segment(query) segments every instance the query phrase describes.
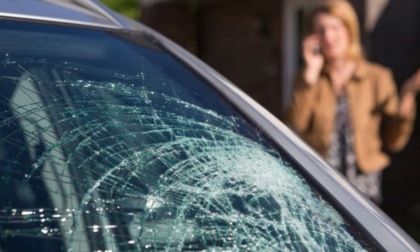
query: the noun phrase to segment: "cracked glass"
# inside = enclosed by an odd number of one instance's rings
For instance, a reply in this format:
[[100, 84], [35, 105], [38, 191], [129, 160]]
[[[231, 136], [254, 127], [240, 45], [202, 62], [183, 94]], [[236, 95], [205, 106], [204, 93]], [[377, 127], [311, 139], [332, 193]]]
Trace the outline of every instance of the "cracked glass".
[[202, 78], [160, 46], [155, 40], [143, 34], [2, 21], [0, 25], [0, 80], [1, 84], [0, 107], [0, 221], [0, 251], [297, 251], [359, 251], [377, 249], [364, 232], [340, 213], [313, 184], [308, 182], [290, 158], [277, 147]]

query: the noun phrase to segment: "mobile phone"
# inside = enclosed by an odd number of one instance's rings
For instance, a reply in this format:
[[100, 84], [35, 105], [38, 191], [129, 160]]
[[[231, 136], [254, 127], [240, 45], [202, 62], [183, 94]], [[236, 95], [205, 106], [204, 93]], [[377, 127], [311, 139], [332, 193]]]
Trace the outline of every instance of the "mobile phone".
[[320, 47], [318, 46], [314, 46], [312, 49], [312, 53], [315, 55], [319, 54], [320, 52]]

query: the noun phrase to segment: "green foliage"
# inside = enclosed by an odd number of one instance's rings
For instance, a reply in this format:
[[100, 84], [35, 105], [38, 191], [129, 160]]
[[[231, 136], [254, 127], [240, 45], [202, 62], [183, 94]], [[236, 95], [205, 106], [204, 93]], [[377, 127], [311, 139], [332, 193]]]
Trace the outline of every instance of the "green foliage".
[[140, 0], [100, 0], [100, 1], [111, 9], [131, 18], [138, 20], [140, 16], [140, 9], [139, 4]]

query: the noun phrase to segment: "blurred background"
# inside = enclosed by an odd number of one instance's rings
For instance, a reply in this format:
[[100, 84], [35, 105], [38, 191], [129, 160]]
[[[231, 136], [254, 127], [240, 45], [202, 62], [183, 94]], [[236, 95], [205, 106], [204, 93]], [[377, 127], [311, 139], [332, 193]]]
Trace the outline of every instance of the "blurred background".
[[[276, 116], [280, 116], [290, 100], [291, 82], [294, 73], [302, 63], [299, 54], [305, 16], [318, 0], [100, 0], [105, 4], [118, 12], [140, 21], [168, 37], [197, 56], [237, 85]], [[420, 0], [349, 0], [356, 9], [361, 26], [361, 35], [366, 57], [370, 60], [388, 67], [392, 70], [398, 87], [420, 67]], [[411, 140], [404, 150], [393, 157], [393, 163], [385, 171], [383, 179], [384, 202], [380, 207], [420, 244], [420, 115], [418, 115]]]

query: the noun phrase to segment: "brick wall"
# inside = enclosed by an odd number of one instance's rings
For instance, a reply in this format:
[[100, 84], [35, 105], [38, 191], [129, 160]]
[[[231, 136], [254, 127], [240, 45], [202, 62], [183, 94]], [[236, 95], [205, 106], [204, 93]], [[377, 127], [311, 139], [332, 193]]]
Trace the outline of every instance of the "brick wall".
[[274, 114], [278, 116], [281, 110], [281, 82], [280, 69], [281, 65], [280, 58], [280, 27], [281, 23], [280, 10], [280, 0], [226, 0], [222, 1], [203, 1], [198, 4], [191, 4], [191, 2], [177, 1], [163, 2], [146, 6], [142, 10], [142, 22], [159, 31], [189, 50], [229, 79]]
[[194, 16], [186, 3], [175, 1], [170, 1], [166, 2], [158, 2], [157, 4], [142, 6], [141, 15], [141, 21], [147, 25], [163, 34], [190, 51], [195, 52], [194, 43], [195, 43], [194, 32]]

